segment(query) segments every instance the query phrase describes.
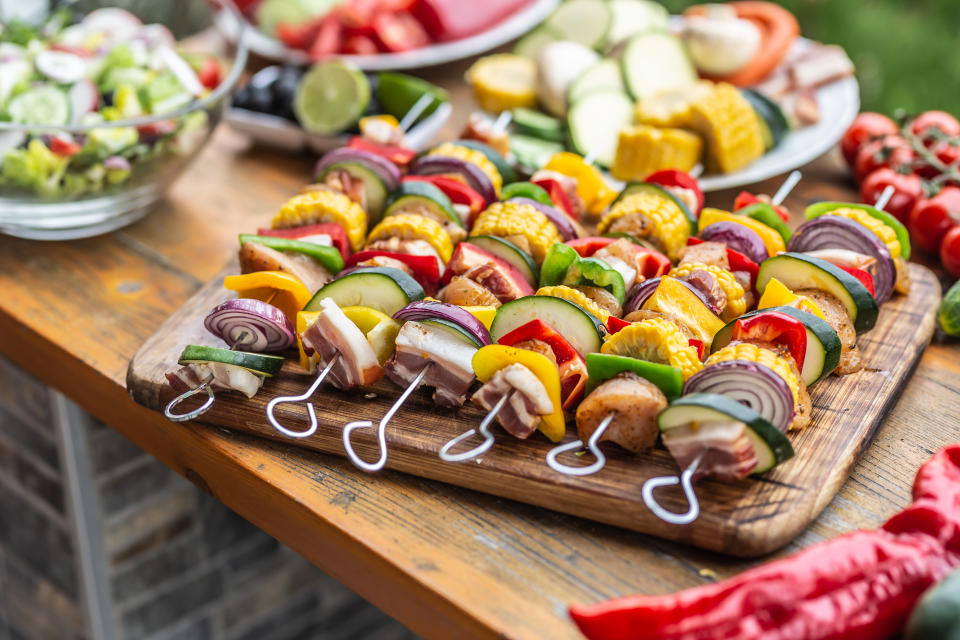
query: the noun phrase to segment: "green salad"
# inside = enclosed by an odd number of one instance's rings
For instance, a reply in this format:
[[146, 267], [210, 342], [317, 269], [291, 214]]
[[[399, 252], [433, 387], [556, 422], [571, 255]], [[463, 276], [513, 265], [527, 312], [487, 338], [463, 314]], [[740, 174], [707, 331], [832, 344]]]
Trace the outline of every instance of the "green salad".
[[[66, 11], [55, 12], [44, 24], [34, 26], [16, 22], [0, 25], [0, 121], [27, 126], [13, 130], [0, 130], [0, 189], [30, 192], [46, 197], [63, 198], [99, 192], [132, 179], [140, 165], [165, 155], [190, 156], [208, 133], [210, 121], [205, 110], [196, 110], [185, 115], [140, 126], [104, 126], [73, 133], [67, 132], [70, 126], [97, 125], [174, 112], [205, 96], [221, 82], [221, 68], [216, 58], [179, 53], [173, 34], [161, 24], [144, 24], [128, 10], [104, 7], [79, 18]], [[45, 128], [30, 132], [29, 125]], [[60, 132], [49, 127], [64, 126]]]

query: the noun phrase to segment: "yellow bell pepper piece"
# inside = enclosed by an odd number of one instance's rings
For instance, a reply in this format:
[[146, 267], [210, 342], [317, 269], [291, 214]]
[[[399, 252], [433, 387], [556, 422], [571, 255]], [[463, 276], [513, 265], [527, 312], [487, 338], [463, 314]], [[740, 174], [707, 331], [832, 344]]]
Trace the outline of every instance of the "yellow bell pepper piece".
[[752, 218], [733, 214], [722, 210], [706, 207], [701, 211], [699, 219], [699, 231], [703, 231], [707, 227], [718, 222], [725, 221], [740, 224], [756, 232], [763, 242], [770, 256], [784, 252], [786, 248], [782, 237], [776, 230]]
[[472, 363], [477, 378], [484, 383], [491, 379], [496, 372], [511, 364], [518, 363], [527, 367], [543, 385], [554, 408], [553, 412], [542, 417], [538, 428], [551, 442], [558, 442], [562, 439], [566, 429], [561, 403], [559, 374], [556, 366], [544, 355], [524, 349], [501, 345], [488, 345], [478, 350], [473, 356]]
[[307, 356], [304, 349], [302, 341], [302, 335], [317, 319], [322, 312], [320, 311], [301, 311], [297, 313], [295, 327], [297, 344], [299, 355], [299, 364], [305, 370], [311, 373], [315, 372], [315, 360], [311, 357]]
[[763, 309], [780, 306], [790, 306], [817, 316], [826, 321], [826, 316], [816, 303], [806, 296], [799, 296], [794, 293], [785, 285], [775, 278], [771, 278], [767, 284], [757, 304], [757, 309]]
[[662, 312], [674, 317], [690, 330], [692, 334], [704, 343], [705, 349], [709, 352], [714, 336], [724, 325], [723, 321], [708, 308], [701, 299], [675, 278], [664, 276], [654, 292], [643, 305], [643, 309]]
[[383, 313], [375, 309], [362, 306], [349, 306], [341, 308], [345, 316], [355, 324], [365, 336], [373, 348], [381, 365], [385, 363], [393, 354], [395, 350], [396, 337], [400, 329], [400, 323]]
[[553, 155], [542, 169], [556, 172], [577, 179], [577, 194], [583, 200], [588, 212], [596, 214], [601, 212], [617, 197], [617, 191], [611, 188], [598, 168], [585, 162], [582, 156], [571, 152], [563, 151]]
[[490, 306], [462, 306], [462, 308], [469, 312], [475, 317], [489, 330], [496, 315], [496, 307]]
[[536, 81], [537, 67], [535, 60], [512, 54], [505, 53], [481, 57], [468, 69], [465, 80], [473, 87], [477, 101], [484, 110], [495, 114], [518, 107], [535, 108], [537, 103]]
[[246, 274], [229, 276], [224, 278], [224, 287], [237, 292], [240, 298], [250, 298], [264, 301], [278, 308], [290, 319], [291, 323], [296, 324], [297, 312], [304, 308], [312, 297], [311, 293], [300, 280], [286, 272], [276, 271], [259, 271]]

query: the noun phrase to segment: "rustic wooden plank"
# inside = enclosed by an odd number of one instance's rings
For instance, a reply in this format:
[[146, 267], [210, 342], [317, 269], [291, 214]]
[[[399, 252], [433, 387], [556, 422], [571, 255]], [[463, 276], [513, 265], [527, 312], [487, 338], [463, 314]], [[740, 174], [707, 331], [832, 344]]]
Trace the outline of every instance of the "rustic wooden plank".
[[[748, 557], [766, 554], [786, 544], [804, 530], [834, 496], [892, 402], [899, 393], [933, 333], [934, 315], [940, 298], [938, 281], [926, 267], [912, 266], [914, 286], [909, 296], [894, 298], [883, 307], [877, 327], [858, 339], [867, 365], [864, 371], [850, 376], [830, 378], [812, 389], [814, 409], [811, 427], [791, 436], [797, 457], [764, 476], [737, 483], [701, 482], [697, 489], [703, 512], [698, 520], [690, 526], [668, 525], [652, 514], [640, 500], [640, 487], [651, 476], [675, 473], [676, 466], [665, 449], [634, 457], [610, 442], [602, 445], [608, 459], [606, 468], [596, 475], [576, 478], [554, 473], [543, 460], [553, 445], [540, 436], [521, 441], [499, 434], [497, 445], [477, 460], [461, 465], [441, 461], [436, 453], [448, 440], [478, 424], [484, 413], [469, 405], [457, 411], [438, 411], [425, 390], [414, 394], [388, 428], [389, 468], [735, 555]], [[298, 395], [310, 383], [289, 360], [285, 373], [266, 381], [263, 391], [250, 400], [235, 394], [222, 394], [201, 422], [282, 441], [325, 453], [343, 454], [341, 431], [344, 424], [355, 419], [379, 420], [400, 392], [392, 383], [382, 382], [374, 389], [375, 397], [363, 391], [343, 393], [327, 385], [313, 397], [320, 428], [309, 438], [292, 440], [274, 430], [265, 419], [266, 402], [277, 396]], [[159, 411], [175, 395], [164, 378], [186, 344], [225, 345], [203, 329], [203, 319], [210, 309], [232, 295], [221, 288], [222, 274], [209, 283], [151, 337], [132, 360], [126, 384], [134, 400]], [[368, 460], [378, 456], [373, 431], [363, 431], [354, 438], [359, 454]], [[306, 404], [291, 404], [278, 411], [278, 418], [305, 426]], [[680, 490], [663, 490], [660, 495], [666, 507], [681, 512], [686, 506]], [[223, 273], [237, 272], [233, 263]]]

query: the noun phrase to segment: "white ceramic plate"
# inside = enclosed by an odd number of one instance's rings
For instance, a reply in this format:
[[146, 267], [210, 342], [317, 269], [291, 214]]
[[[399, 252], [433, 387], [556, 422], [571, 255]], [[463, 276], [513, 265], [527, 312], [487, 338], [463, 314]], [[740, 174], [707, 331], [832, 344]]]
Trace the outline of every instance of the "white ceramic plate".
[[[549, 16], [561, 0], [536, 0], [530, 4], [484, 32], [456, 41], [436, 44], [403, 53], [368, 55], [344, 55], [336, 57], [352, 62], [360, 68], [368, 71], [410, 69], [437, 65], [473, 56], [493, 49], [523, 35]], [[271, 60], [299, 65], [307, 64], [311, 61], [304, 52], [288, 48], [281, 42], [264, 34], [255, 28], [249, 28], [246, 35], [247, 44], [251, 51]], [[216, 17], [218, 27], [230, 39], [234, 41], [237, 35], [234, 23], [222, 13]], [[483, 0], [462, 0], [466, 3]]]
[[[254, 140], [265, 145], [291, 151], [299, 151], [306, 147], [318, 153], [323, 153], [347, 144], [350, 134], [341, 134], [326, 136], [311, 134], [295, 123], [277, 116], [231, 107], [226, 112], [225, 121], [232, 127], [251, 136]], [[436, 138], [452, 114], [452, 105], [445, 101], [430, 115], [406, 133], [407, 146], [417, 151], [423, 151]]]

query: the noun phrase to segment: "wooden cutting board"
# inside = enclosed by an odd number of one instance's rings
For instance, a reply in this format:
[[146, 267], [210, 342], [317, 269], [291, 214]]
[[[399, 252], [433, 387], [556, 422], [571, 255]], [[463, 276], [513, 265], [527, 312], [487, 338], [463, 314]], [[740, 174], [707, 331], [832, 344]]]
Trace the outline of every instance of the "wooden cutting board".
[[[387, 429], [390, 468], [736, 556], [753, 557], [773, 551], [796, 537], [833, 498], [884, 416], [900, 394], [932, 334], [941, 289], [933, 273], [920, 265], [910, 264], [913, 288], [909, 296], [896, 296], [882, 307], [877, 327], [858, 338], [867, 369], [843, 378], [832, 376], [811, 388], [813, 404], [812, 426], [790, 436], [797, 456], [764, 475], [729, 484], [706, 480], [695, 485], [701, 504], [701, 517], [688, 526], [667, 525], [652, 514], [640, 499], [641, 485], [652, 476], [677, 473], [677, 465], [663, 448], [635, 456], [608, 442], [601, 445], [608, 459], [605, 469], [591, 476], [573, 478], [553, 472], [543, 460], [554, 445], [538, 434], [525, 441], [516, 440], [495, 426], [496, 445], [479, 459], [459, 464], [443, 462], [436, 454], [448, 440], [479, 423], [483, 414], [469, 404], [457, 411], [437, 409], [425, 390], [415, 392]], [[342, 426], [355, 419], [378, 421], [401, 391], [388, 380], [366, 392], [342, 392], [323, 386], [313, 398], [320, 427], [310, 438], [292, 440], [274, 430], [265, 419], [265, 406], [274, 396], [302, 394], [313, 378], [297, 373], [296, 359], [291, 357], [279, 376], [267, 380], [257, 397], [249, 400], [238, 394], [219, 393], [214, 407], [200, 419], [205, 424], [248, 433], [323, 452], [343, 455]], [[163, 373], [173, 368], [185, 344], [226, 345], [203, 329], [202, 320], [213, 307], [232, 295], [222, 288], [222, 275], [204, 286], [145, 343], [130, 362], [127, 378], [128, 391], [137, 402], [157, 411], [176, 395], [167, 384]], [[306, 428], [306, 405], [284, 404], [277, 410], [279, 420], [294, 429]], [[359, 455], [372, 462], [379, 455], [373, 430], [354, 432], [354, 442]], [[661, 505], [681, 513], [688, 507], [678, 487], [658, 490]], [[565, 442], [577, 439], [571, 420]], [[232, 265], [223, 274], [236, 273]], [[565, 462], [576, 460], [568, 453]]]

